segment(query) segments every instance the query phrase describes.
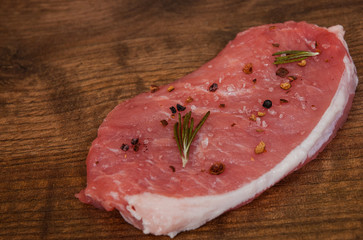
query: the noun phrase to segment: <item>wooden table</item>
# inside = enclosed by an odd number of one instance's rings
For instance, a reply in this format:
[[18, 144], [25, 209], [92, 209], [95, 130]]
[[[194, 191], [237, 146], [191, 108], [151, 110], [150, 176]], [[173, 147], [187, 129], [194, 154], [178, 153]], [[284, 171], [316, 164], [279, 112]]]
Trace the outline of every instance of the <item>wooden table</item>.
[[166, 1], [100, 1], [63, 1], [34, 0], [24, 1], [6, 0], [1, 3], [0, 17], [0, 239], [169, 239], [144, 234], [124, 221], [116, 211], [106, 212], [81, 203], [73, 195], [86, 186], [86, 170], [85, 161], [91, 142], [96, 136], [98, 127], [108, 112], [120, 102], [147, 90], [151, 84], [162, 85], [173, 81], [191, 72], [213, 57], [239, 32], [253, 26], [290, 20], [299, 21], [303, 20], [323, 26], [342, 24], [346, 31], [345, 37], [360, 77], [360, 81], [348, 120], [337, 136], [316, 159], [298, 171], [288, 176], [248, 205], [220, 216], [198, 229], [180, 234], [175, 239], [360, 239], [363, 235], [362, 227], [363, 211], [362, 163], [363, 155], [363, 91], [362, 83], [363, 67], [363, 2], [358, 0], [330, 1], [293, 1], [289, 0], [271, 1]]

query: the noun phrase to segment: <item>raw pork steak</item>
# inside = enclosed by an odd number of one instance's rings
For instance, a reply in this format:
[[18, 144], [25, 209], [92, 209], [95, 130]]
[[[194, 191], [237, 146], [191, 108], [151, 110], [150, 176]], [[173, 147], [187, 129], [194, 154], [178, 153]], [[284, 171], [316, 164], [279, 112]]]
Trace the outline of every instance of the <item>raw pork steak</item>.
[[[179, 232], [196, 228], [226, 211], [248, 202], [288, 174], [314, 158], [332, 138], [346, 119], [358, 81], [355, 68], [343, 38], [344, 32], [342, 26], [334, 26], [327, 29], [305, 23], [286, 22], [282, 24], [266, 25], [252, 28], [237, 35], [219, 55], [196, 71], [152, 93], [143, 93], [118, 105], [107, 117], [99, 128], [98, 136], [92, 144], [87, 160], [87, 188], [76, 195], [81, 201], [109, 211], [116, 208], [127, 222], [142, 230], [145, 234], [166, 235], [173, 237]], [[189, 160], [184, 169], [172, 129], [177, 119], [169, 108], [178, 104], [186, 107], [182, 115], [192, 110], [192, 115], [197, 123], [208, 110], [211, 114], [196, 136], [190, 149]], [[273, 53], [287, 50], [301, 50], [321, 53], [317, 56], [306, 58], [306, 66], [300, 66], [295, 62], [275, 66]], [[224, 164], [224, 172], [218, 175], [209, 174], [210, 167], [216, 162]], [[254, 151], [261, 141], [265, 145], [258, 154]], [[263, 107], [264, 100], [270, 100], [273, 105], [269, 108]], [[218, 85], [217, 89], [209, 89], [214, 82]], [[284, 90], [279, 84], [285, 83]]]

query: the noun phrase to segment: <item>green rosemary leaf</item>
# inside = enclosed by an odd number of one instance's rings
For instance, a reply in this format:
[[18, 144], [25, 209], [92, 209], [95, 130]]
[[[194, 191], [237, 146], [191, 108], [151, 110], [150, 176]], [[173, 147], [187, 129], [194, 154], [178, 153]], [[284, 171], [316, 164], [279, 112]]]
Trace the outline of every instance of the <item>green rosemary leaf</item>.
[[198, 124], [194, 130], [194, 120], [191, 116], [191, 112], [187, 113], [183, 118], [183, 120], [179, 112], [179, 120], [174, 126], [174, 136], [177, 142], [177, 144], [182, 160], [182, 164], [184, 168], [187, 162], [188, 162], [189, 154], [189, 149], [197, 133], [200, 129], [210, 114], [210, 111], [208, 111]]
[[[278, 65], [279, 64], [289, 63], [294, 62], [298, 62], [303, 60], [309, 57], [315, 56], [319, 55], [319, 52], [300, 51], [295, 50], [291, 50], [289, 51], [282, 51], [272, 54], [272, 56], [276, 56], [275, 59], [274, 64]], [[279, 55], [284, 55], [282, 56], [278, 56]]]
[[178, 130], [178, 135], [177, 135], [179, 143], [180, 143], [181, 151], [183, 151], [183, 147], [181, 146], [183, 146], [182, 133], [182, 123], [181, 116], [179, 113], [179, 117]]
[[192, 117], [191, 120], [188, 136], [189, 141], [190, 140], [193, 132], [194, 123], [194, 119]]
[[174, 129], [174, 134], [177, 144], [180, 154], [181, 156], [182, 154], [182, 150], [180, 141], [178, 133], [178, 128], [179, 130], [178, 124], [179, 126], [178, 121], [176, 124], [175, 122]]
[[184, 121], [183, 126], [183, 141], [184, 139], [183, 143], [184, 145], [187, 144], [189, 132], [189, 122], [190, 114], [188, 113], [184, 116], [183, 123]]
[[195, 137], [197, 133], [204, 123], [210, 114], [210, 112], [209, 110], [198, 124], [196, 127], [196, 129], [194, 131], [190, 140], [190, 145], [191, 143]]
[[306, 59], [308, 57], [301, 57], [303, 58], [299, 58], [283, 59], [276, 59], [274, 62], [274, 64], [278, 65], [279, 64], [289, 63], [294, 62], [299, 62]]
[[178, 128], [178, 132], [179, 136], [178, 134], [178, 140], [179, 138], [181, 145], [182, 143], [182, 125], [183, 127], [182, 123], [181, 116], [179, 112], [179, 119], [178, 117], [179, 121]]

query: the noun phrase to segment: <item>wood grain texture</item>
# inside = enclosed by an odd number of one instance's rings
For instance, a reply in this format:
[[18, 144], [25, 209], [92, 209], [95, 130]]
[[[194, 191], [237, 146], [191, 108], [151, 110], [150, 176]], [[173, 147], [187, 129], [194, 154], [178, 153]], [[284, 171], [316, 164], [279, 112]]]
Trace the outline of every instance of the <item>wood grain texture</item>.
[[239, 32], [253, 26], [290, 20], [299, 21], [303, 20], [323, 26], [342, 24], [346, 31], [345, 37], [357, 69], [360, 81], [348, 120], [336, 137], [316, 159], [298, 171], [293, 173], [268, 190], [250, 204], [222, 215], [198, 229], [180, 234], [175, 239], [358, 239], [362, 238], [363, 200], [362, 168], [363, 152], [363, 17], [363, 2], [358, 0], [331, 1], [325, 0], [307, 1], [269, 0], [233, 1], [193, 1], [189, 0], [137, 1], [127, 0], [123, 1], [101, 0], [85, 1], [5, 0], [0, 9], [0, 239], [170, 239], [144, 234], [125, 222], [117, 212], [105, 212], [81, 203], [73, 196], [86, 185], [86, 170], [85, 161], [91, 142], [96, 136], [98, 127], [108, 112], [120, 102], [147, 90], [151, 84], [162, 85], [173, 81], [191, 72], [216, 55]]

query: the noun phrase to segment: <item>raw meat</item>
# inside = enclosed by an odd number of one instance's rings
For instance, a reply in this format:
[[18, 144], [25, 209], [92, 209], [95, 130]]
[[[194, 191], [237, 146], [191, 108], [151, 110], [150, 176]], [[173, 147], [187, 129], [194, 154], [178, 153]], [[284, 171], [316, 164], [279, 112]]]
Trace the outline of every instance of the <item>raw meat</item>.
[[[81, 201], [109, 211], [117, 208], [125, 220], [146, 233], [174, 236], [181, 231], [194, 229], [226, 211], [247, 203], [288, 174], [314, 158], [332, 138], [347, 117], [358, 81], [355, 68], [343, 38], [344, 32], [342, 26], [334, 26], [327, 29], [305, 23], [286, 22], [282, 24], [266, 25], [252, 28], [239, 34], [212, 60], [196, 71], [152, 93], [143, 93], [118, 105], [107, 117], [99, 128], [98, 137], [94, 140], [87, 159], [87, 188], [76, 195]], [[212, 112], [198, 133], [191, 147], [189, 160], [184, 169], [173, 133], [173, 126], [176, 121], [169, 108], [180, 104], [186, 107], [182, 114], [191, 111], [197, 123], [208, 110]], [[293, 50], [319, 51], [320, 55], [306, 59], [306, 66], [299, 66], [296, 62], [275, 66], [273, 52]], [[221, 175], [210, 175], [209, 168], [216, 162], [224, 163], [225, 169]], [[265, 152], [255, 154], [255, 148], [262, 140], [265, 144]], [[276, 72], [281, 66], [289, 72], [285, 77], [277, 76]], [[291, 82], [291, 88], [286, 90], [280, 87], [281, 82]], [[267, 109], [261, 105], [267, 99], [272, 101], [272, 107]], [[213, 82], [218, 85], [217, 91], [208, 91]], [[131, 145], [131, 140], [137, 138], [139, 142]], [[171, 93], [167, 90], [171, 85], [175, 88]], [[168, 122], [167, 127], [161, 124], [161, 120]], [[187, 103], [189, 96], [194, 101]]]

